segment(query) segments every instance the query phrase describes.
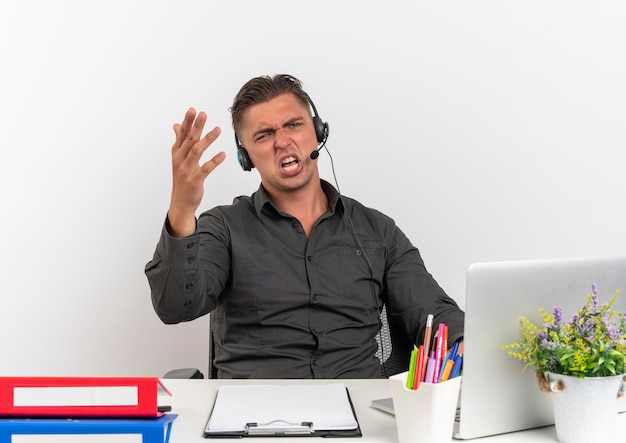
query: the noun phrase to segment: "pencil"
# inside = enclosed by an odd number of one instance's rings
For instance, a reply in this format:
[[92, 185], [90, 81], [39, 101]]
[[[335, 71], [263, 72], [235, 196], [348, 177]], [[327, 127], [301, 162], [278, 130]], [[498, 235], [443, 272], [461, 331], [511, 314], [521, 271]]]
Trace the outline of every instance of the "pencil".
[[426, 324], [423, 343], [424, 349], [424, 353], [426, 356], [423, 360], [422, 364], [421, 373], [421, 380], [424, 381], [426, 373], [426, 369], [428, 362], [428, 358], [432, 333], [432, 328], [434, 316], [432, 314], [428, 314]]

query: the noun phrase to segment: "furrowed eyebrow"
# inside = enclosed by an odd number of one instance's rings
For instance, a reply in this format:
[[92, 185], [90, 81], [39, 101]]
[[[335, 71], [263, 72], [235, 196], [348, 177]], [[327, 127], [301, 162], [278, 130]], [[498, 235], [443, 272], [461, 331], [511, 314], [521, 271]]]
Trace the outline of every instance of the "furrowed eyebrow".
[[304, 121], [304, 118], [302, 117], [296, 117], [287, 121], [283, 126], [288, 126], [295, 123], [299, 123]]
[[[274, 133], [277, 129], [272, 127], [263, 127], [253, 133], [252, 136], [255, 139], [262, 135]], [[293, 118], [288, 120], [281, 126], [283, 127], [287, 127], [295, 123], [301, 123], [306, 119], [303, 117], [295, 117]]]
[[270, 127], [264, 127], [266, 128], [262, 128], [256, 131], [252, 134], [252, 135], [255, 140], [258, 136], [271, 133], [275, 131], [275, 129]]

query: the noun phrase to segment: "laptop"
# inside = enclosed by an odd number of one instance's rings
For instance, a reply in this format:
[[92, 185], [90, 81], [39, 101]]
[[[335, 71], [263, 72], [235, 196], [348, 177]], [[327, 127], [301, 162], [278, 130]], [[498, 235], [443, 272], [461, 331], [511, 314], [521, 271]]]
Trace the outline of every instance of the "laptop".
[[[617, 311], [626, 311], [626, 257], [593, 257], [579, 258], [481, 263], [471, 265], [467, 272], [464, 343], [464, 366], [459, 408], [453, 434], [456, 439], [470, 439], [552, 425], [554, 421], [550, 394], [543, 393], [538, 389], [533, 368], [523, 369], [525, 363], [514, 358], [501, 349], [502, 345], [520, 341], [519, 321], [522, 316], [539, 325], [543, 323], [539, 308], [551, 312], [555, 305], [563, 307], [563, 320], [568, 320], [585, 302], [595, 282], [598, 289], [598, 300], [600, 304], [612, 297], [616, 290], [622, 291], [614, 306]], [[393, 414], [393, 405], [389, 398], [372, 401], [372, 406], [382, 408]], [[626, 396], [617, 400], [620, 413], [626, 411]]]

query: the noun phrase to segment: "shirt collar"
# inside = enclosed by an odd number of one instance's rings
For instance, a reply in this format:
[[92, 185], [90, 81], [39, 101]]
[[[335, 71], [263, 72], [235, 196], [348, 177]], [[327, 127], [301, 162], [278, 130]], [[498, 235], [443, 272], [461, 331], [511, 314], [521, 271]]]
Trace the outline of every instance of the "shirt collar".
[[[321, 186], [328, 199], [331, 213], [339, 212], [341, 214], [344, 210], [344, 205], [340, 194], [331, 184], [324, 180], [320, 180]], [[265, 205], [268, 205], [278, 212], [262, 184], [261, 184], [256, 192], [252, 196], [257, 215], [260, 216], [262, 210]]]

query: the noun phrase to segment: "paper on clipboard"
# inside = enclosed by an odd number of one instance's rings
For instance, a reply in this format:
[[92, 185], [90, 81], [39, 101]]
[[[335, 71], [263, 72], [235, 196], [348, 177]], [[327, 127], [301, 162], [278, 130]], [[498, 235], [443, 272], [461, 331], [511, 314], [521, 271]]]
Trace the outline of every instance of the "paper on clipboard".
[[295, 435], [300, 428], [303, 432], [310, 427], [311, 433], [330, 431], [348, 431], [357, 430], [359, 426], [351, 405], [346, 387], [342, 382], [333, 384], [311, 385], [224, 385], [219, 388], [213, 409], [205, 430], [205, 436], [238, 433], [245, 435], [252, 435], [249, 431], [251, 424], [257, 432], [265, 428], [279, 434], [289, 434], [288, 430], [293, 430]]

